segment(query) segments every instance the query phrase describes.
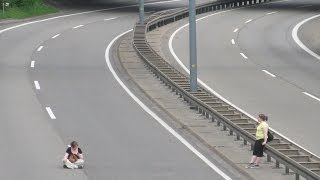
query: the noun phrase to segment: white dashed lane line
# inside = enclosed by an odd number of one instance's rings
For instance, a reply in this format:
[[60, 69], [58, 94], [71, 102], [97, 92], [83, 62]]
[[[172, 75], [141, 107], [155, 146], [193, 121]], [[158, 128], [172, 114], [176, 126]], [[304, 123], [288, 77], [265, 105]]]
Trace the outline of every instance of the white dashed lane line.
[[261, 70], [272, 77], [274, 77], [275, 79], [276, 76], [268, 71], [266, 70]]
[[267, 15], [271, 15], [277, 13], [277, 11], [272, 12], [265, 14]]
[[40, 90], [40, 85], [38, 81], [34, 81], [35, 88], [38, 90]]
[[244, 59], [248, 59], [248, 58], [244, 53], [240, 53], [240, 54]]
[[56, 35], [51, 38], [54, 39], [58, 37], [59, 36], [61, 35], [59, 34]]
[[35, 64], [35, 61], [31, 61], [30, 67], [33, 68], [34, 68]]
[[83, 25], [79, 25], [74, 27], [72, 28], [75, 29], [85, 26]]
[[302, 93], [320, 102], [320, 98], [317, 97], [309, 93], [305, 92]]
[[56, 119], [56, 118], [53, 112], [50, 107], [46, 107], [47, 112], [49, 115], [51, 119]]
[[43, 46], [40, 46], [37, 50], [38, 52], [42, 50], [43, 48]]
[[245, 22], [246, 24], [252, 21], [252, 19], [250, 19]]
[[235, 43], [235, 40], [233, 39], [232, 38], [231, 42], [234, 46]]
[[235, 33], [240, 29], [237, 28], [232, 32], [236, 32]]
[[104, 19], [104, 21], [114, 20], [115, 19], [120, 18], [118, 17], [114, 17], [110, 18]]
[[297, 7], [298, 8], [302, 8], [311, 7], [313, 5], [305, 5]]

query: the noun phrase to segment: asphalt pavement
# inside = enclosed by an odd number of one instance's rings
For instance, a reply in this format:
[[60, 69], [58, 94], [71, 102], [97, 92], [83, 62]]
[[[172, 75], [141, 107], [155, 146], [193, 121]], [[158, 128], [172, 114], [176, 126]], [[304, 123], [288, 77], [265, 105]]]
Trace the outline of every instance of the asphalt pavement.
[[[207, 18], [198, 21], [197, 26], [198, 48], [198, 68], [199, 78], [214, 90], [231, 102], [254, 117], [261, 113], [268, 114], [271, 127], [316, 154], [320, 156], [320, 146], [315, 142], [318, 130], [320, 113], [320, 101], [305, 94], [320, 97], [320, 88], [319, 84], [320, 74], [320, 62], [301, 49], [294, 41], [291, 34], [294, 26], [303, 20], [319, 13], [320, 5], [318, 1], [290, 1], [275, 2], [237, 9], [213, 15], [206, 14]], [[186, 67], [188, 67], [188, 28], [183, 28], [173, 39], [173, 50]], [[311, 35], [316, 29], [309, 29]]]
[[[4, 179], [140, 179], [223, 179], [215, 172], [159, 124], [136, 103], [126, 93], [116, 81], [107, 68], [104, 55], [107, 46], [113, 38], [123, 32], [132, 28], [137, 19], [136, 8], [125, 8], [116, 10], [100, 11], [59, 18], [28, 25], [2, 32], [0, 36], [0, 81], [1, 85], [0, 92], [1, 106], [0, 147], [0, 175]], [[68, 145], [73, 140], [77, 140], [84, 153], [86, 163], [84, 170], [68, 170], [62, 168], [61, 160]], [[169, 2], [148, 7], [147, 10], [154, 11], [169, 8], [185, 6], [185, 2]]]

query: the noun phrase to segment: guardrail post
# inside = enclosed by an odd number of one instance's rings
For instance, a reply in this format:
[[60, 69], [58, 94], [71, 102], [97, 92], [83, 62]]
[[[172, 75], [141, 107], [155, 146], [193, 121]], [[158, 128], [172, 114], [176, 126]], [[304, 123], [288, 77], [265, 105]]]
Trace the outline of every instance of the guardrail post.
[[271, 162], [271, 156], [269, 155], [267, 155], [267, 162]]
[[289, 173], [289, 169], [286, 165], [285, 167], [285, 174], [288, 175]]
[[240, 140], [240, 135], [237, 134], [236, 140]]
[[245, 140], [243, 141], [244, 145], [247, 145], [247, 140]]
[[227, 128], [224, 124], [223, 126], [223, 131], [226, 131], [227, 129]]
[[298, 180], [299, 180], [299, 176], [300, 178], [299, 174], [296, 173], [295, 175], [295, 179]]
[[230, 137], [231, 136], [233, 135], [233, 131], [231, 129], [229, 132]]
[[212, 115], [211, 118], [212, 116], [211, 121], [214, 122], [215, 122], [215, 119]]
[[276, 168], [280, 168], [280, 164], [279, 161], [276, 160]]

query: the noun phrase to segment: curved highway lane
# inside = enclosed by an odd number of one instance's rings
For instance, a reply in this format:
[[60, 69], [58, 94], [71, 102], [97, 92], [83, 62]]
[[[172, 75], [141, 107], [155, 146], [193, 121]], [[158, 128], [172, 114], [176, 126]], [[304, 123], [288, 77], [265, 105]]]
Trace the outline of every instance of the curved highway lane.
[[[307, 18], [319, 14], [320, 6], [319, 2], [314, 0], [304, 1], [280, 1], [251, 7], [241, 8], [209, 16], [197, 22], [198, 44], [198, 66], [199, 78], [218, 93], [243, 110], [254, 116], [260, 113], [267, 113], [270, 117], [270, 123], [273, 128], [314, 153], [320, 155], [320, 145], [314, 142], [318, 131], [320, 112], [320, 101], [307, 95], [320, 96], [320, 88], [319, 84], [320, 74], [320, 65], [319, 61], [302, 50], [294, 41], [291, 35], [295, 25]], [[184, 65], [188, 67], [188, 29], [183, 27], [173, 38], [173, 50]]]
[[[224, 179], [194, 154], [137, 105], [125, 92], [107, 69], [104, 56], [106, 46], [120, 33], [130, 29], [137, 20], [136, 9], [128, 8], [120, 12], [106, 11], [96, 12], [42, 22], [4, 32], [0, 37], [0, 56], [1, 110], [0, 143], [1, 141], [0, 157], [1, 163], [0, 172], [2, 179], [140, 179]], [[85, 153], [86, 165], [85, 169], [70, 171], [62, 168], [60, 163], [67, 144], [74, 139], [79, 141], [81, 147]], [[149, 8], [153, 9], [161, 9], [169, 7], [161, 4]], [[171, 6], [176, 7], [185, 4], [181, 2]]]

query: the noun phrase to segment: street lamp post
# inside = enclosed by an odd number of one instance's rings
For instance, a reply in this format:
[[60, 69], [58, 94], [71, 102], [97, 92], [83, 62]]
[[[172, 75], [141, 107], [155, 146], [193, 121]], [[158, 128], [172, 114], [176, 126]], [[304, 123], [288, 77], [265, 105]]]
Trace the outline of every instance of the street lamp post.
[[142, 25], [144, 24], [144, 0], [139, 0], [139, 16], [140, 22], [139, 20], [141, 26]]
[[190, 62], [190, 91], [192, 92], [196, 92], [197, 90], [197, 62], [196, 35], [196, 9], [195, 0], [189, 0], [189, 46], [190, 58], [189, 56]]

